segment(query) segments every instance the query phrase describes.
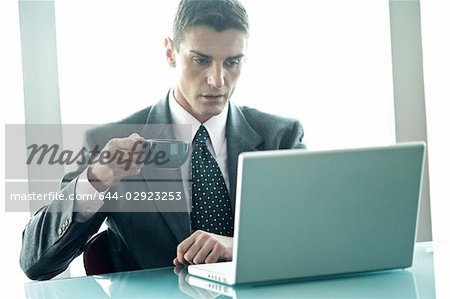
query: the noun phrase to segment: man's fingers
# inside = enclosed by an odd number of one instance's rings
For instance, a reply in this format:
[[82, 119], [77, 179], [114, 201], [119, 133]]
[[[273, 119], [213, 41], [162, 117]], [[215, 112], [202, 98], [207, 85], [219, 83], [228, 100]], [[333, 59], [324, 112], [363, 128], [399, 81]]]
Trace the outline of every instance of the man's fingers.
[[128, 169], [120, 167], [116, 167], [113, 165], [106, 165], [102, 167], [105, 168], [104, 172], [106, 177], [108, 177], [112, 180], [116, 180], [119, 181], [124, 177], [130, 176], [137, 175], [139, 174], [142, 168], [142, 166], [136, 165], [130, 165], [130, 168]]
[[129, 136], [124, 138], [114, 138], [112, 139], [108, 142], [107, 147], [112, 149], [113, 150], [119, 149], [120, 150], [126, 151], [136, 149], [137, 149], [140, 145], [142, 149], [142, 144], [147, 141], [142, 137], [136, 133], [134, 133]]
[[105, 147], [101, 155], [103, 164], [109, 164], [113, 167], [123, 168], [124, 170], [142, 168], [145, 160], [145, 152], [144, 143], [146, 142], [144, 138], [135, 133], [126, 138], [119, 138], [111, 139]]
[[123, 169], [126, 171], [130, 169], [139, 169], [143, 167], [144, 165], [145, 157], [143, 157], [143, 154], [135, 154], [129, 157], [118, 157], [110, 164], [114, 167], [121, 169]]
[[177, 260], [182, 264], [189, 264], [189, 262], [185, 260], [184, 256], [187, 251], [192, 245], [195, 241], [195, 237], [192, 235], [191, 235], [180, 243], [177, 247]]
[[208, 257], [212, 251], [214, 247], [215, 241], [211, 239], [208, 239], [207, 241], [202, 244], [195, 254], [195, 255], [192, 260], [193, 263], [196, 264], [201, 264], [205, 263], [206, 256], [207, 257]]
[[[176, 266], [180, 266], [184, 264], [180, 263], [177, 257], [176, 256], [173, 260], [173, 265]], [[176, 267], [175, 269], [177, 269]], [[176, 274], [178, 274], [177, 272]]]
[[121, 177], [122, 178], [124, 177], [138, 175], [140, 172], [142, 168], [141, 166], [138, 167], [134, 166], [130, 166], [130, 168], [129, 169], [123, 168], [117, 169], [117, 176]]
[[201, 250], [202, 250], [204, 242], [203, 239], [196, 239], [195, 241], [189, 248], [185, 253], [183, 256], [183, 258], [191, 264], [196, 263], [194, 260], [198, 255]]
[[224, 251], [218, 244], [215, 244], [209, 254], [204, 260], [203, 263], [214, 263], [219, 261], [222, 260]]

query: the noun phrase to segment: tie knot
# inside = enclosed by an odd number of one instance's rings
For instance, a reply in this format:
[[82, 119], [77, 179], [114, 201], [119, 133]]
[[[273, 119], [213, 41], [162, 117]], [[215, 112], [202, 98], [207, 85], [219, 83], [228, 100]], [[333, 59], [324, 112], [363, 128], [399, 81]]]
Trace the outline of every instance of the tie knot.
[[203, 125], [201, 125], [196, 134], [195, 139], [195, 144], [198, 145], [206, 145], [206, 141], [209, 137], [209, 135], [206, 129]]

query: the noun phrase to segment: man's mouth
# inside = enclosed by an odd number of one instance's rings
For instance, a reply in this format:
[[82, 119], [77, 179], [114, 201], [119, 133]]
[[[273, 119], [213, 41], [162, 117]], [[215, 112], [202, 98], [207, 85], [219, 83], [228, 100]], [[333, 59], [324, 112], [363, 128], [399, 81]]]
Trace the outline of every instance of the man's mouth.
[[224, 94], [203, 94], [202, 97], [206, 98], [208, 100], [215, 101], [220, 100], [224, 98]]

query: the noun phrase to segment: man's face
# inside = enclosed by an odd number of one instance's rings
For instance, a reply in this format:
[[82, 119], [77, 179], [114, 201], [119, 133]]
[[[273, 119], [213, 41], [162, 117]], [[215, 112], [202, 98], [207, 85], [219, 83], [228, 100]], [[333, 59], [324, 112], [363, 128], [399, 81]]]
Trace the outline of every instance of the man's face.
[[247, 38], [244, 32], [233, 29], [218, 32], [211, 28], [202, 26], [196, 26], [186, 33], [178, 51], [175, 50], [171, 39], [166, 39], [166, 54], [170, 65], [177, 69], [177, 84], [174, 92], [175, 98], [187, 111], [202, 123], [221, 112], [227, 103], [233, 92], [240, 74], [247, 43]]

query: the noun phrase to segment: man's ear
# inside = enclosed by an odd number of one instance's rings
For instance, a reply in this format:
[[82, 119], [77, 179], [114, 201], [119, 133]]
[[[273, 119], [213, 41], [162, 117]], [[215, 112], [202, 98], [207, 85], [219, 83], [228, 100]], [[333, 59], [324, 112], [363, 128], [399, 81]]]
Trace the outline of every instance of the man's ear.
[[166, 58], [170, 66], [175, 67], [176, 67], [175, 55], [175, 51], [172, 39], [171, 39], [168, 37], [167, 36], [164, 40], [164, 45], [166, 49]]

